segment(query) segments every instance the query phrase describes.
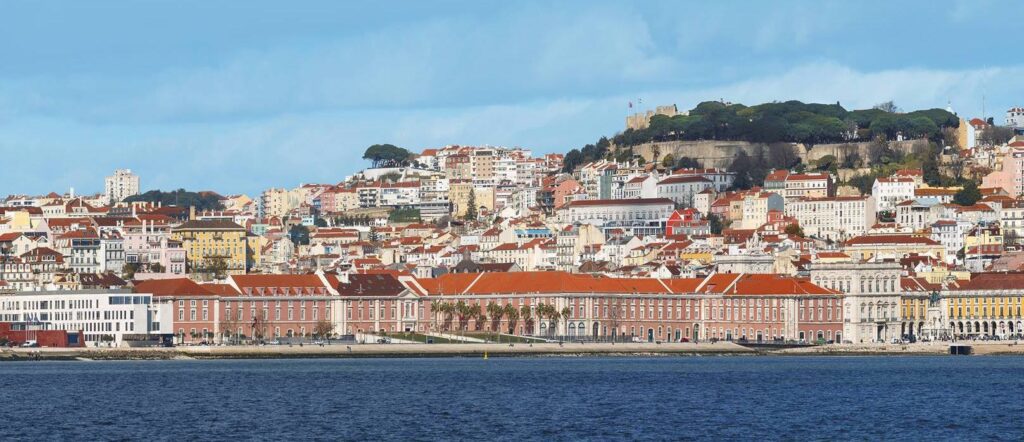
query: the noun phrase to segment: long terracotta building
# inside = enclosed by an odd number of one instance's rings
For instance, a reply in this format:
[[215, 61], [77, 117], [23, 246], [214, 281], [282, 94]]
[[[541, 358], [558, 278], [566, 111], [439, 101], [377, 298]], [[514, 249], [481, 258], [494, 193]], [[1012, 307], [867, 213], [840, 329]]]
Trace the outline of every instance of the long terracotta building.
[[843, 293], [813, 284], [807, 279], [771, 274], [714, 274], [704, 278], [613, 278], [557, 272], [447, 274], [436, 278], [419, 278], [395, 273], [280, 275], [232, 275], [223, 284], [198, 284], [186, 279], [170, 279], [141, 282], [135, 286], [136, 293], [153, 293], [155, 302], [169, 305], [173, 312], [173, 329], [180, 342], [217, 341], [234, 338], [309, 336], [328, 329], [334, 334], [414, 332], [424, 334], [460, 330], [501, 332], [519, 335], [593, 339], [623, 338], [650, 341], [668, 341], [717, 339], [843, 341]]

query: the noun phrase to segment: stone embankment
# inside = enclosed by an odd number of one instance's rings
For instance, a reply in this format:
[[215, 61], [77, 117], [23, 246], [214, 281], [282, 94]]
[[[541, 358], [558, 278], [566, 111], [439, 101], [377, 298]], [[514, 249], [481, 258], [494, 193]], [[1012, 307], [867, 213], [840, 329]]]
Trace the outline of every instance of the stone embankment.
[[600, 356], [633, 355], [712, 355], [755, 354], [755, 351], [732, 343], [721, 342], [717, 343], [619, 343], [615, 344], [599, 343], [488, 344], [478, 343], [443, 344], [336, 344], [321, 346], [312, 345], [220, 346], [190, 346], [170, 348], [138, 348], [122, 349], [92, 348], [70, 349], [46, 348], [26, 348], [6, 349], [0, 352], [0, 360], [122, 360], [219, 359], [305, 358], [386, 357], [483, 357], [486, 352], [488, 357], [527, 356]]
[[[97, 361], [102, 360], [157, 360], [331, 358], [444, 357], [530, 357], [553, 356], [571, 357], [594, 356], [712, 356], [735, 355], [822, 356], [908, 356], [949, 355], [949, 342], [905, 344], [856, 344], [828, 345], [781, 349], [753, 349], [726, 342], [712, 343], [646, 343], [610, 344], [606, 343], [482, 344], [473, 343], [453, 344], [365, 344], [312, 346], [203, 346], [164, 348], [91, 348], [70, 349], [50, 348], [17, 348], [0, 350], [0, 361], [57, 360]], [[1024, 345], [1011, 341], [996, 342], [960, 342], [972, 346], [974, 355], [1024, 355]]]

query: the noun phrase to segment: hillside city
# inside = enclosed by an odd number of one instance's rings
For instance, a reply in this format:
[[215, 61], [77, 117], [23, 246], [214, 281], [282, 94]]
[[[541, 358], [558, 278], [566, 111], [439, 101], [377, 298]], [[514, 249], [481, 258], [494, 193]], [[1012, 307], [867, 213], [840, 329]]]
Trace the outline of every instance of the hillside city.
[[950, 108], [905, 112], [890, 102], [866, 110], [846, 111], [841, 105], [780, 102], [748, 106], [721, 101], [701, 103], [687, 112], [671, 104], [629, 115], [619, 134], [567, 152], [539, 154], [523, 147], [449, 145], [410, 150], [389, 144], [370, 145], [363, 156], [368, 167], [337, 182], [267, 188], [257, 195], [229, 194], [212, 189], [145, 190], [146, 177], [121, 168], [105, 178], [102, 194], [80, 195], [69, 189], [42, 195], [9, 195], [0, 202], [0, 343], [8, 345], [72, 346], [219, 345], [264, 343], [361, 342], [697, 342], [713, 340], [821, 344], [1015, 338], [1022, 336], [1024, 275], [1024, 108], [1012, 108], [999, 118], [962, 118]]

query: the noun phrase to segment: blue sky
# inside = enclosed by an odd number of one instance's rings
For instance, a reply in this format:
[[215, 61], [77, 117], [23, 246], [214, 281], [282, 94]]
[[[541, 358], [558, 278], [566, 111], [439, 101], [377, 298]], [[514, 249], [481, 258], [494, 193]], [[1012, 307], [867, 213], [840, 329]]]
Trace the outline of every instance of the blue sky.
[[485, 144], [529, 147], [538, 152], [563, 152], [621, 130], [629, 101], [643, 100], [644, 106], [673, 102], [687, 110], [700, 101], [719, 98], [748, 104], [774, 100], [838, 101], [848, 108], [860, 108], [891, 99], [904, 109], [951, 106], [962, 115], [981, 116], [983, 94], [988, 114], [1000, 120], [1007, 107], [1024, 104], [1024, 65], [1019, 60], [1019, 18], [1024, 16], [1024, 1], [956, 1], [606, 2], [590, 1], [227, 2], [191, 1], [101, 2], [4, 2], [0, 9], [0, 177], [0, 195], [56, 191], [101, 192], [103, 177], [116, 168], [131, 168], [141, 175], [143, 189], [182, 187], [254, 194], [267, 187], [338, 181], [365, 165], [360, 154], [370, 144], [388, 142], [414, 150], [451, 144]]

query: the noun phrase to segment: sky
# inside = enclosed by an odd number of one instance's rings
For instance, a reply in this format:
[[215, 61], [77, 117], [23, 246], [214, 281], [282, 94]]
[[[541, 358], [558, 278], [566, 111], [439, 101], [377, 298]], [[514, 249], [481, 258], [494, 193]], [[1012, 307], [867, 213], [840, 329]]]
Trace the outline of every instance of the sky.
[[372, 2], [186, 1], [105, 2], [11, 0], [0, 4], [0, 195], [103, 191], [103, 178], [117, 168], [129, 168], [141, 176], [142, 190], [183, 188], [255, 195], [267, 187], [292, 187], [305, 183], [336, 183], [369, 164], [360, 158], [369, 144], [390, 143], [415, 151], [452, 144], [522, 146], [539, 153], [565, 152], [622, 130], [630, 101], [644, 108], [669, 103], [688, 110], [701, 101], [722, 99], [745, 104], [796, 99], [862, 109], [891, 99], [904, 110], [950, 106], [963, 117], [990, 116], [1001, 122], [1006, 109], [1024, 104], [1024, 64], [1020, 59], [1019, 17], [1024, 17], [1024, 1], [641, 1], [376, 1]]

